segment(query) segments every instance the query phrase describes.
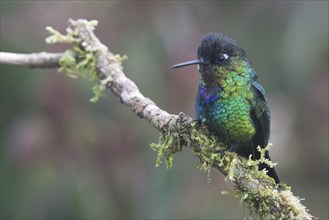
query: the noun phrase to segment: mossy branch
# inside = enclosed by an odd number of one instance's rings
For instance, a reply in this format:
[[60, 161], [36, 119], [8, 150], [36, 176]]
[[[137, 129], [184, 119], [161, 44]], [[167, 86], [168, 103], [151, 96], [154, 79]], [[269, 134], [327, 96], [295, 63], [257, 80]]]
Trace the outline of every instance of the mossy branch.
[[[185, 147], [191, 148], [193, 155], [200, 159], [199, 169], [209, 172], [211, 167], [215, 168], [226, 176], [226, 181], [232, 181], [237, 189], [232, 193], [243, 205], [248, 207], [250, 217], [256, 213], [263, 219], [315, 219], [301, 203], [300, 199], [292, 194], [291, 189], [283, 184], [279, 186], [275, 184], [274, 180], [267, 176], [265, 170], [258, 172], [258, 163], [264, 162], [271, 166], [275, 165], [263, 157], [257, 161], [246, 159], [232, 152], [223, 153], [227, 147], [214, 137], [204, 128], [197, 125], [192, 118], [182, 113], [178, 115], [170, 114], [160, 108], [151, 100], [143, 96], [134, 82], [127, 78], [123, 71], [122, 62], [126, 57], [113, 54], [99, 40], [93, 32], [98, 21], [76, 20], [69, 19], [65, 36], [49, 26], [47, 29], [51, 35], [47, 40], [48, 43], [73, 43], [73, 48], [60, 55], [49, 54], [45, 53], [33, 54], [33, 61], [39, 56], [40, 60], [45, 60], [49, 63], [45, 65], [34, 61], [32, 66], [28, 64], [29, 55], [19, 56], [8, 53], [0, 53], [1, 63], [40, 67], [50, 67], [48, 58], [52, 57], [53, 67], [60, 66], [60, 71], [73, 78], [84, 77], [97, 83], [93, 86], [94, 96], [91, 101], [95, 102], [102, 96], [107, 88], [119, 97], [121, 101], [140, 117], [146, 119], [157, 129], [162, 133], [158, 144], [151, 144], [151, 148], [159, 153], [155, 164], [159, 166], [164, 157], [168, 168], [172, 167], [174, 153], [179, 152]], [[265, 150], [259, 149], [263, 156]]]

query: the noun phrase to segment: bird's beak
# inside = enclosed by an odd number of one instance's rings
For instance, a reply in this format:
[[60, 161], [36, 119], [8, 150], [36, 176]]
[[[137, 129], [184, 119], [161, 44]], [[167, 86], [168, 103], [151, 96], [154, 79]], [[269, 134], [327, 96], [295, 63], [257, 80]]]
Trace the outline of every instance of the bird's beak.
[[189, 61], [177, 64], [171, 67], [174, 68], [178, 68], [187, 66], [191, 65], [202, 64], [206, 63], [206, 61], [200, 60], [191, 60], [193, 61]]

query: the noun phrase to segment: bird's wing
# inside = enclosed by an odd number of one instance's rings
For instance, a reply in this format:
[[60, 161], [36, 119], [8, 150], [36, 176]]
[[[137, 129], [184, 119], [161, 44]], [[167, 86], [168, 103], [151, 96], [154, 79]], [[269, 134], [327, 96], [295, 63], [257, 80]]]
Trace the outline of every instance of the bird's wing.
[[256, 129], [256, 132], [252, 140], [252, 150], [254, 159], [258, 159], [260, 156], [259, 152], [257, 150], [257, 146], [261, 146], [263, 148], [267, 146], [269, 138], [270, 132], [270, 115], [269, 106], [266, 98], [264, 89], [263, 88], [259, 82], [255, 80], [251, 82], [251, 86], [254, 97], [253, 101], [251, 103], [251, 117], [253, 122]]
[[[253, 159], [260, 159], [260, 154], [258, 150], [257, 151], [257, 146], [261, 146], [263, 148], [267, 146], [269, 138], [270, 132], [270, 115], [269, 106], [266, 98], [264, 89], [256, 80], [251, 83], [252, 90], [254, 94], [254, 99], [252, 103], [251, 117], [256, 128], [256, 132], [253, 137], [251, 145], [253, 154]], [[269, 166], [264, 163], [259, 164], [259, 169], [263, 171], [264, 167], [267, 171], [267, 175], [273, 178], [277, 184], [280, 181], [276, 172], [274, 168]], [[265, 158], [270, 159], [268, 151], [265, 151]]]

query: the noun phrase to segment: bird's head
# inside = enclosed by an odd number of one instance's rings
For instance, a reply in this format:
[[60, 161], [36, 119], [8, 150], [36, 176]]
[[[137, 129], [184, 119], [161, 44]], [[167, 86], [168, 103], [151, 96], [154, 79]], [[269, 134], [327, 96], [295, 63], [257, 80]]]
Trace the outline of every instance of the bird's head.
[[200, 45], [197, 50], [197, 60], [188, 61], [186, 62], [174, 65], [172, 68], [178, 68], [197, 64], [205, 67], [210, 65], [213, 66], [229, 66], [232, 58], [235, 57], [244, 59], [246, 55], [245, 52], [234, 39], [221, 33], [209, 33], [204, 36]]

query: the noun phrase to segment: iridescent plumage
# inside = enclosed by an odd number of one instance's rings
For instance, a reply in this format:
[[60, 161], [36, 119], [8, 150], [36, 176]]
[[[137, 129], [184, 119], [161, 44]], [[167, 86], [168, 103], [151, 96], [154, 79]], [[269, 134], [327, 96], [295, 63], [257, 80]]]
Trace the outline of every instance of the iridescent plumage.
[[[245, 51], [241, 48], [235, 40], [220, 33], [208, 33], [203, 39], [197, 53], [199, 59], [181, 64], [175, 65], [174, 68], [181, 67], [188, 65], [197, 64], [200, 77], [199, 87], [196, 102], [196, 111], [197, 119], [203, 124], [223, 142], [231, 146], [231, 149], [241, 155], [247, 157], [251, 154], [253, 159], [257, 159], [261, 156], [257, 150], [257, 146], [266, 147], [268, 143], [270, 131], [270, 112], [264, 89], [258, 81], [255, 72], [246, 57]], [[274, 169], [269, 167], [265, 164], [261, 164], [260, 169], [266, 168], [268, 171], [268, 175], [274, 179], [278, 184], [279, 180]], [[265, 157], [269, 158], [268, 152], [266, 151]]]

